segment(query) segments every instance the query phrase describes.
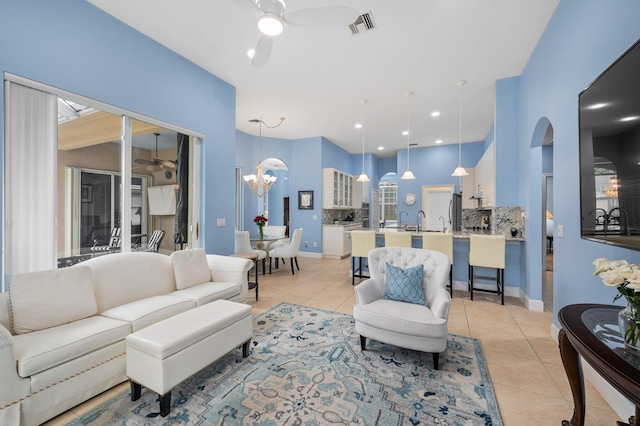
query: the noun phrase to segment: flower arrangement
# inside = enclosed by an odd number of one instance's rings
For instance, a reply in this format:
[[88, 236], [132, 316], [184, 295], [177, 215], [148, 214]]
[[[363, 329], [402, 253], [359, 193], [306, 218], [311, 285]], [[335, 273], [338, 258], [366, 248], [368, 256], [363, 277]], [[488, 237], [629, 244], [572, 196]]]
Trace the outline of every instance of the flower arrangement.
[[254, 222], [258, 227], [258, 236], [261, 240], [264, 236], [263, 232], [263, 228], [269, 220], [267, 218], [261, 215], [259, 215], [254, 218]]
[[630, 347], [639, 348], [638, 343], [640, 339], [640, 264], [630, 264], [625, 260], [615, 260], [611, 261], [605, 258], [598, 258], [592, 262], [595, 267], [594, 276], [598, 276], [606, 286], [616, 288], [618, 292], [613, 299], [614, 302], [623, 297], [627, 300], [627, 308], [623, 309], [619, 314], [619, 324], [625, 341]]

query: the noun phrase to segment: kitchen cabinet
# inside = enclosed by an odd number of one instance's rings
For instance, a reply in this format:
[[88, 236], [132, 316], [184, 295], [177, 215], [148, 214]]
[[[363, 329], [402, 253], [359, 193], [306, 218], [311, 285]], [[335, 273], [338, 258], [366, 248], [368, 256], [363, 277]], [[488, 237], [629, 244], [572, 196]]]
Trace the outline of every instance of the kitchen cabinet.
[[479, 189], [482, 193], [482, 208], [492, 208], [495, 204], [495, 174], [494, 143], [492, 142], [489, 146], [476, 166], [474, 175], [476, 187], [479, 185]]
[[[322, 193], [322, 209], [349, 209], [354, 208], [354, 183], [355, 179], [350, 175], [333, 168], [323, 168]], [[359, 198], [361, 200], [361, 186]], [[361, 201], [358, 206], [361, 207]]]
[[358, 179], [352, 176], [352, 195], [351, 199], [352, 199], [351, 207], [355, 209], [362, 209], [363, 198], [362, 194], [363, 188], [363, 183], [356, 180]]
[[340, 259], [350, 256], [351, 242], [349, 232], [358, 229], [362, 229], [362, 223], [356, 223], [358, 224], [342, 225], [323, 225], [322, 232], [322, 251], [323, 257], [329, 258]]
[[476, 208], [477, 206], [476, 200], [470, 198], [477, 192], [477, 187], [475, 181], [475, 168], [465, 168], [469, 175], [461, 177], [461, 207], [464, 209], [469, 209]]

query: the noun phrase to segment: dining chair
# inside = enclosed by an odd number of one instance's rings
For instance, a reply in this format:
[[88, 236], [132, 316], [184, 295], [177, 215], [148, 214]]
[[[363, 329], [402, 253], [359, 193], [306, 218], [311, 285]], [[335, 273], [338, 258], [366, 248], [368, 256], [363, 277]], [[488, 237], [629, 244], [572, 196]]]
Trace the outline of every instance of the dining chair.
[[293, 235], [290, 240], [289, 244], [281, 247], [277, 247], [269, 250], [269, 255], [270, 259], [269, 263], [270, 267], [270, 274], [272, 270], [272, 264], [275, 258], [276, 268], [278, 268], [278, 260], [282, 258], [283, 262], [286, 258], [290, 259], [292, 275], [295, 275], [293, 263], [299, 271], [299, 269], [297, 258], [302, 240], [303, 228], [294, 229]]
[[[253, 253], [258, 255], [258, 261], [262, 261], [263, 276], [266, 272], [265, 267], [267, 252], [263, 250], [258, 249], [254, 249], [251, 245], [249, 231], [235, 231], [235, 237], [234, 254]], [[256, 276], [258, 271], [256, 266]]]

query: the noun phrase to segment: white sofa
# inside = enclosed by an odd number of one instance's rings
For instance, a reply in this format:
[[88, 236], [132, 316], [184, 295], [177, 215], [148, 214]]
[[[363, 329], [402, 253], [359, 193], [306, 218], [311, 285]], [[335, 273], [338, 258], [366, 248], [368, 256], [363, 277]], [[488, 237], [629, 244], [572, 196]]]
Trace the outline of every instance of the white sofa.
[[0, 294], [0, 425], [37, 425], [126, 380], [125, 339], [127, 335], [158, 321], [218, 299], [245, 302], [247, 297], [247, 273], [253, 264], [250, 260], [218, 255], [206, 255], [202, 249], [178, 251], [169, 256], [143, 252], [111, 254], [94, 258], [69, 268], [23, 274], [13, 277], [9, 285], [9, 292]]

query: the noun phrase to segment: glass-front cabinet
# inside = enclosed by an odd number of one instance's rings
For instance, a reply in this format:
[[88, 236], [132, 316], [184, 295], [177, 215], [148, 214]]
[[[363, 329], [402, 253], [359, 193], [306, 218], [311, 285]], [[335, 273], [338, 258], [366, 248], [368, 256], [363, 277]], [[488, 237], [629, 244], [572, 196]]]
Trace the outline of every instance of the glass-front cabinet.
[[352, 208], [353, 192], [353, 176], [332, 168], [325, 168], [323, 171], [323, 197], [322, 206], [324, 209], [347, 208]]

